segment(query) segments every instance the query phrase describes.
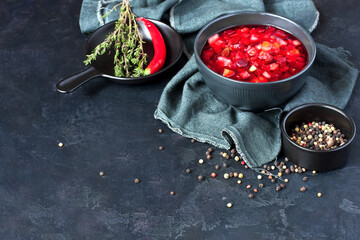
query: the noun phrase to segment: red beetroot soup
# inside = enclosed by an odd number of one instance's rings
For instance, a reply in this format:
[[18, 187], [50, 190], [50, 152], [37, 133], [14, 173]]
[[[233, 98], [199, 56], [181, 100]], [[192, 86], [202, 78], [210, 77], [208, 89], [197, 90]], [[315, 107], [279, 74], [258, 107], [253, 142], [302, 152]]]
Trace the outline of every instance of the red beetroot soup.
[[212, 70], [221, 75], [235, 80], [259, 83], [276, 81], [287, 78], [300, 72], [308, 63], [308, 58], [306, 49], [302, 43], [294, 36], [282, 30], [272, 26], [240, 26], [227, 29], [208, 38], [208, 40], [202, 51], [201, 56], [202, 61]]

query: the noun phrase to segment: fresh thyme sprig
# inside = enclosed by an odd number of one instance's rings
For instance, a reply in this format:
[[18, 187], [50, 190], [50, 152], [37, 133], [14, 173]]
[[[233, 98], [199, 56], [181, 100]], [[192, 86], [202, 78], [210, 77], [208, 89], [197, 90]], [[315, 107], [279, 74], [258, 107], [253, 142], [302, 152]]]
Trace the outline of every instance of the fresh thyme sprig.
[[143, 38], [139, 30], [136, 20], [136, 15], [132, 12], [129, 0], [123, 0], [122, 2], [116, 5], [106, 14], [102, 17], [105, 17], [118, 7], [121, 5], [119, 17], [115, 24], [114, 31], [107, 36], [103, 42], [96, 46], [92, 53], [86, 56], [88, 58], [83, 62], [87, 65], [92, 63], [92, 61], [96, 60], [97, 56], [102, 55], [113, 46], [115, 52], [114, 59], [114, 75], [117, 77], [137, 77], [144, 76], [144, 67], [146, 63], [146, 55], [143, 50]]

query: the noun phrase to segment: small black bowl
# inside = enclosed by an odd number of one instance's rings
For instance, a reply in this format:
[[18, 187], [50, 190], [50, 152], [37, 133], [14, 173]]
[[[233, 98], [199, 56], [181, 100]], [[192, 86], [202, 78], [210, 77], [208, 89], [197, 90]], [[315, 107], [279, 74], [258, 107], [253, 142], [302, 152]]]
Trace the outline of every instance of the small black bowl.
[[[341, 167], [346, 163], [349, 153], [350, 145], [354, 138], [356, 133], [356, 127], [353, 120], [343, 111], [333, 106], [325, 104], [315, 103], [310, 103], [295, 108], [286, 114], [283, 119], [281, 125], [283, 151], [286, 157], [287, 157], [292, 161], [300, 166], [310, 170], [323, 171], [332, 170]], [[343, 145], [337, 148], [328, 150], [313, 150], [302, 147], [295, 143], [290, 139], [289, 134], [296, 124], [300, 124], [303, 122], [311, 122], [313, 121], [323, 121], [334, 124], [335, 127], [340, 129], [348, 141]]]

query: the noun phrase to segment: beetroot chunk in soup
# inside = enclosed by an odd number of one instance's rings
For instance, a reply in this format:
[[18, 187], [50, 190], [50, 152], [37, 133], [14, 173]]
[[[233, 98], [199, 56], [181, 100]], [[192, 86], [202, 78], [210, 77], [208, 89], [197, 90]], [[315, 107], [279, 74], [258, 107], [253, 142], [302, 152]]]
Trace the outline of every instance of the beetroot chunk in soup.
[[271, 26], [239, 26], [224, 30], [209, 37], [207, 42], [202, 51], [201, 56], [202, 60], [210, 69], [219, 74], [235, 80], [259, 83], [275, 81], [284, 79], [294, 75], [303, 70], [308, 62], [308, 57], [306, 49], [302, 43], [295, 37], [289, 33]]

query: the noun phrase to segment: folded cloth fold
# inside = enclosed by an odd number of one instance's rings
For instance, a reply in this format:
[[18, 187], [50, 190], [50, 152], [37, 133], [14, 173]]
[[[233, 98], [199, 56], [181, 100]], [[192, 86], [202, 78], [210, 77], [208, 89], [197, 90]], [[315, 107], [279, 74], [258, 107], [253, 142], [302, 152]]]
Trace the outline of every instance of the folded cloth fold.
[[287, 111], [298, 105], [314, 102], [325, 103], [344, 109], [350, 97], [357, 78], [358, 72], [348, 60], [349, 53], [341, 49], [333, 49], [317, 43], [317, 56], [304, 86], [289, 102], [279, 108], [270, 109], [260, 113], [255, 113], [241, 110], [227, 104], [214, 96], [203, 80], [197, 68], [194, 56], [189, 61], [165, 87], [154, 115], [155, 119], [160, 119], [172, 130], [184, 136], [196, 139], [201, 142], [206, 142], [220, 148], [228, 149], [234, 144], [237, 150], [248, 165], [253, 168], [258, 167], [275, 159], [281, 151], [280, 117], [283, 111]]
[[[99, 27], [107, 23], [118, 19], [119, 15], [119, 11], [114, 11], [112, 12], [104, 18], [102, 17], [108, 12], [117, 4], [122, 0], [84, 0], [81, 7], [79, 23], [81, 32], [85, 33], [89, 33], [94, 31]], [[175, 5], [179, 0], [136, 0], [130, 2], [133, 11], [136, 15], [157, 20], [161, 19], [165, 12]]]
[[319, 20], [319, 13], [311, 0], [240, 0], [242, 1], [234, 0], [183, 0], [173, 8], [170, 17], [170, 24], [180, 33], [190, 33], [201, 29], [206, 24], [212, 20], [224, 14], [228, 14], [243, 11], [253, 11], [270, 12], [291, 19], [310, 31], [314, 30]]

